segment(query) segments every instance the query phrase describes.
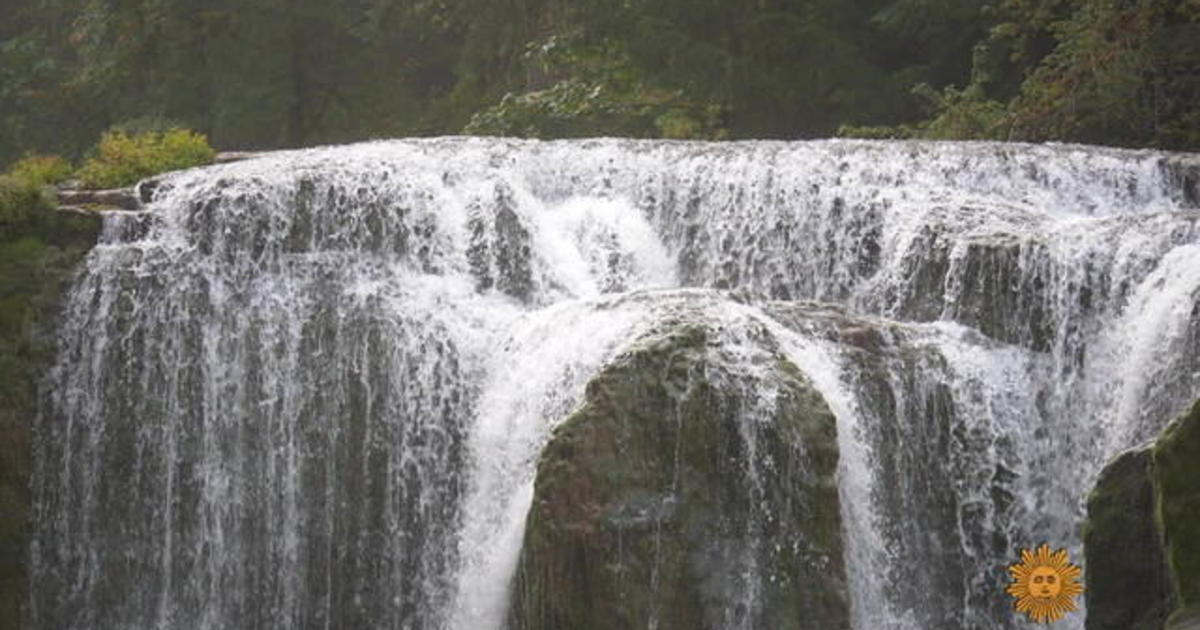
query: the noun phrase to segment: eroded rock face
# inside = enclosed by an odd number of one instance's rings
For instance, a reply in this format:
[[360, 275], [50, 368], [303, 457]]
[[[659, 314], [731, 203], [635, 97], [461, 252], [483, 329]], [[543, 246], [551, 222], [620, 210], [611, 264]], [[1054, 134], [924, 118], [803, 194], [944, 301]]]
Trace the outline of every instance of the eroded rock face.
[[835, 472], [838, 458], [834, 415], [798, 368], [772, 349], [769, 334], [751, 330], [753, 352], [723, 346], [717, 332], [701, 324], [675, 324], [637, 344], [589, 382], [584, 405], [557, 429], [541, 459], [510, 611], [510, 628], [515, 630], [655, 628], [668, 629], [736, 628], [848, 628], [848, 603]]

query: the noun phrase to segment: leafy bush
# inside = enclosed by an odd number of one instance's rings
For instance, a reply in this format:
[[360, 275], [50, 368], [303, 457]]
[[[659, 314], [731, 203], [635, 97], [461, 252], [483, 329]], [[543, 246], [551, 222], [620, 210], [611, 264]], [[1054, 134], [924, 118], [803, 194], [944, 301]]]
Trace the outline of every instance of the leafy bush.
[[210, 163], [216, 154], [204, 135], [188, 130], [174, 129], [163, 133], [154, 132], [132, 135], [119, 131], [111, 131], [104, 134], [97, 148], [97, 154], [86, 161], [78, 174], [84, 185], [91, 188], [111, 188], [131, 185], [144, 178], [163, 172], [191, 167]]
[[1004, 104], [987, 98], [977, 86], [969, 86], [961, 91], [950, 86], [939, 92], [926, 84], [920, 84], [913, 88], [914, 94], [926, 100], [934, 115], [933, 119], [924, 124], [920, 136], [925, 138], [942, 140], [971, 139], [1005, 140], [1011, 137], [1009, 114]]
[[42, 186], [60, 183], [72, 175], [73, 169], [69, 162], [57, 155], [42, 155], [30, 153], [20, 160], [11, 165], [7, 174], [11, 177], [34, 186]]
[[12, 239], [44, 226], [53, 204], [47, 193], [46, 188], [41, 184], [11, 175], [0, 175], [0, 240]]
[[729, 134], [723, 127], [727, 112], [719, 104], [686, 99], [683, 90], [669, 89], [648, 80], [632, 63], [626, 51], [610, 42], [602, 45], [585, 44], [577, 34], [566, 37], [553, 37], [539, 45], [530, 45], [525, 60], [550, 84], [542, 89], [506, 94], [500, 102], [476, 113], [463, 130], [467, 134], [543, 137], [581, 137], [594, 136], [661, 137], [679, 139], [723, 139]]

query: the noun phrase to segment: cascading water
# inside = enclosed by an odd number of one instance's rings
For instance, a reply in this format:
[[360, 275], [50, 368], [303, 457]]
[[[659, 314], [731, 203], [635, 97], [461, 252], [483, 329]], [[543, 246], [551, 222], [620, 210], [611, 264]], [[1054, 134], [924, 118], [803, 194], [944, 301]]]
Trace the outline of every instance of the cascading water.
[[[839, 478], [853, 625], [856, 630], [1017, 627], [1002, 587], [1017, 549], [1047, 540], [1080, 557], [1081, 500], [1106, 459], [1151, 435], [1200, 390], [1196, 301], [1200, 285], [1196, 197], [1168, 155], [1066, 146], [837, 142], [708, 144], [614, 141], [553, 143], [440, 138], [292, 152], [165, 177], [144, 212], [112, 214], [68, 296], [37, 427], [31, 613], [36, 628], [324, 627], [501, 628], [540, 451], [599, 368], [670, 313], [700, 313], [730, 329], [757, 321], [816, 385], [838, 418]], [[869, 345], [830, 332], [829, 320], [874, 332]], [[839, 305], [794, 310], [797, 299]], [[749, 579], [744, 605], [758, 605]]]

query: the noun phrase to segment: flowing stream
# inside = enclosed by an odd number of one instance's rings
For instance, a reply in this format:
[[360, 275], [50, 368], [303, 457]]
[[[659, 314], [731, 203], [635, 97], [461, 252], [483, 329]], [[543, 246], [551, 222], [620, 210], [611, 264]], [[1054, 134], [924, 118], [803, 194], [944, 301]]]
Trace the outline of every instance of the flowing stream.
[[[1200, 243], [1198, 191], [1176, 155], [1083, 147], [974, 143], [525, 141], [448, 138], [385, 142], [290, 152], [165, 176], [143, 212], [108, 214], [101, 239], [73, 281], [58, 328], [59, 358], [45, 380], [35, 446], [31, 611], [34, 628], [312, 628], [503, 629], [539, 452], [598, 369], [666, 317], [702, 317], [725, 330], [762, 326], [823, 394], [838, 420], [839, 484], [854, 630], [1022, 627], [1002, 589], [1020, 549], [1045, 541], [1068, 549], [1081, 564], [1082, 503], [1101, 466], [1114, 454], [1148, 439], [1200, 392]], [[883, 340], [870, 352], [827, 335], [828, 321], [850, 322]], [[1082, 613], [1062, 625], [1082, 629]]]

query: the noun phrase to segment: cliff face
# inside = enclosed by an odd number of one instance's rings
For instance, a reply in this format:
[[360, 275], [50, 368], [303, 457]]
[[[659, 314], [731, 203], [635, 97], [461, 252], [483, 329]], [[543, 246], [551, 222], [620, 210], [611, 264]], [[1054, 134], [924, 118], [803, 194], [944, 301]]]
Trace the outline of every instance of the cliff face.
[[681, 324], [642, 340], [589, 382], [585, 404], [556, 430], [541, 458], [510, 612], [510, 628], [522, 630], [643, 628], [684, 629], [750, 627], [787, 629], [848, 627], [848, 603], [835, 472], [838, 458], [834, 418], [825, 402], [795, 366], [779, 355], [763, 349], [764, 370], [750, 370], [702, 324]]
[[1122, 454], [1105, 468], [1088, 500], [1088, 519], [1085, 530], [1087, 621], [1087, 630], [1195, 630], [1200, 627], [1200, 401], [1169, 425], [1152, 445]]
[[36, 411], [37, 381], [53, 351], [52, 323], [58, 299], [76, 264], [94, 243], [100, 224], [98, 214], [55, 212], [31, 199], [29, 211], [0, 215], [0, 630], [14, 630], [23, 626], [26, 591], [26, 556], [28, 545], [30, 510], [29, 480], [31, 457], [31, 432]]

